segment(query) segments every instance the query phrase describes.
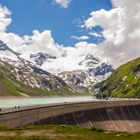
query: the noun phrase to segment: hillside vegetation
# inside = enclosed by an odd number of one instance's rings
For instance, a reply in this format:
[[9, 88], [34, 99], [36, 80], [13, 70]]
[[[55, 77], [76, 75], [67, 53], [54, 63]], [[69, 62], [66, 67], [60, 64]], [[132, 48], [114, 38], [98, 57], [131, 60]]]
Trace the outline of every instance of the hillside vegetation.
[[99, 88], [100, 94], [101, 94], [105, 96], [120, 97], [122, 98], [127, 97], [127, 98], [131, 97], [136, 98], [140, 98], [140, 58], [138, 58], [136, 59], [131, 61], [126, 64], [123, 65], [113, 72], [110, 77], [106, 80], [96, 85], [95, 84], [95, 88]]
[[97, 128], [82, 128], [75, 126], [46, 126], [48, 125], [40, 126], [36, 126], [32, 125], [34, 126], [29, 126], [25, 128], [7, 129], [9, 128], [0, 128], [0, 140], [139, 140], [140, 136], [140, 133], [116, 132], [105, 132], [104, 130]]
[[1, 61], [0, 62], [0, 96], [42, 96], [67, 95], [75, 95], [79, 93], [77, 93], [69, 89], [71, 88], [61, 79], [51, 74], [36, 67], [30, 66], [29, 64], [24, 65], [21, 67], [16, 67], [5, 62]]

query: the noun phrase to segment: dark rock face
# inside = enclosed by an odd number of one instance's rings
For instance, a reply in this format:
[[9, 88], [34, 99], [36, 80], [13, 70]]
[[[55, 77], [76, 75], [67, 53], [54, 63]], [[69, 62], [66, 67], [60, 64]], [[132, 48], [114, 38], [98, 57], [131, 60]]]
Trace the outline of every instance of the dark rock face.
[[138, 64], [134, 70], [134, 74], [135, 72], [136, 76], [140, 76], [140, 63], [139, 66]]
[[85, 59], [88, 60], [93, 60], [97, 62], [100, 62], [99, 59], [90, 54], [88, 54]]
[[67, 72], [63, 72], [58, 75], [58, 76], [62, 77], [63, 80], [64, 78], [64, 82], [65, 80], [68, 84], [76, 86], [82, 86], [84, 83], [87, 77], [87, 73], [83, 71], [70, 71], [72, 72], [69, 71]]
[[140, 64], [139, 65], [138, 64], [134, 70], [134, 73], [140, 72]]
[[78, 77], [74, 75], [71, 77], [70, 76], [69, 82], [75, 85], [80, 85], [80, 83], [82, 83], [81, 79]]
[[113, 71], [112, 65], [109, 65], [105, 63], [102, 63], [101, 65], [97, 67], [92, 69], [93, 68], [89, 69], [89, 74], [90, 72], [92, 76], [94, 74], [96, 76], [102, 76], [106, 74], [107, 73], [109, 73]]
[[41, 69], [34, 66], [32, 68], [34, 73], [42, 75], [45, 74], [43, 75], [48, 75], [50, 74], [46, 71]]
[[30, 57], [32, 59], [34, 59], [37, 65], [41, 66], [46, 60], [51, 59], [56, 59], [56, 57], [48, 55], [49, 54], [41, 53], [42, 52], [35, 54], [31, 54]]
[[43, 87], [48, 87], [48, 89], [52, 90], [53, 88], [51, 83], [49, 83], [51, 82], [47, 80], [43, 80], [42, 79], [41, 84]]
[[0, 39], [0, 50], [3, 51], [8, 50], [9, 49], [7, 45], [2, 41]]
[[101, 63], [99, 59], [90, 54], [88, 54], [83, 61], [80, 62], [79, 65], [85, 65], [87, 67], [93, 67], [98, 64]]
[[0, 51], [6, 51], [7, 50], [18, 56], [19, 54], [20, 56], [20, 54], [14, 51], [7, 46], [4, 42], [0, 40]]

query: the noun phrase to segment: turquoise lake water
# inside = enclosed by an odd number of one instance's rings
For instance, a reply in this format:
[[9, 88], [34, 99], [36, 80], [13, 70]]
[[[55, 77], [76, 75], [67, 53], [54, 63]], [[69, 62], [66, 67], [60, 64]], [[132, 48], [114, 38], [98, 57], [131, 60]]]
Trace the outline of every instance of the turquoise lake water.
[[17, 106], [23, 107], [27, 106], [40, 105], [44, 105], [57, 104], [66, 103], [79, 102], [94, 101], [98, 101], [97, 99], [91, 96], [76, 96], [71, 97], [53, 97], [37, 98], [26, 98], [10, 99], [0, 99], [0, 108], [11, 108]]

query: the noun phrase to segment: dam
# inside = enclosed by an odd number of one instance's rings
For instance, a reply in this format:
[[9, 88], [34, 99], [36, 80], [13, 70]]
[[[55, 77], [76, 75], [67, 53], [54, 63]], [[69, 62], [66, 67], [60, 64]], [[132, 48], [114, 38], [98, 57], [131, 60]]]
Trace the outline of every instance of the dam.
[[28, 125], [36, 124], [37, 125], [44, 125], [48, 124], [54, 125], [52, 124], [59, 125], [76, 125], [81, 127], [85, 127], [92, 128], [92, 127], [101, 128], [108, 131], [122, 131], [136, 132], [140, 131], [140, 100], [110, 100], [104, 101], [106, 100], [102, 101], [95, 101], [97, 102], [92, 101], [73, 103], [65, 103], [49, 105], [42, 105], [26, 107], [11, 110], [7, 111], [1, 111], [0, 114], [0, 126], [14, 127], [22, 127]]

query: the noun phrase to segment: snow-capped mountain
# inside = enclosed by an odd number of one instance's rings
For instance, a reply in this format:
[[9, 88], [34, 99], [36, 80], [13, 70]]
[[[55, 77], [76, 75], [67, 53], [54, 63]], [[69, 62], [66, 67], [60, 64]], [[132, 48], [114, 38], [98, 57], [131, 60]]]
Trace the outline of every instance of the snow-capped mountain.
[[[42, 52], [34, 53], [29, 54], [29, 57], [25, 58], [28, 60], [21, 58], [22, 54], [16, 53], [5, 44], [1, 41], [0, 42], [0, 60], [9, 64], [13, 66], [14, 67], [13, 72], [15, 73], [15, 77], [20, 81], [24, 79], [24, 84], [30, 85], [31, 87], [35, 87], [34, 86], [39, 88], [44, 87], [44, 83], [46, 87], [49, 90], [53, 89], [54, 90], [58, 89], [58, 93], [62, 85], [58, 82], [54, 84], [55, 83], [50, 83], [51, 79], [55, 79], [56, 81], [55, 77], [50, 74], [51, 73], [61, 78], [74, 90], [80, 87], [86, 87], [86, 88], [92, 84], [99, 82], [102, 80], [106, 79], [113, 70], [112, 65], [110, 65], [100, 59], [100, 58], [89, 53], [85, 55], [80, 55], [75, 57], [72, 55], [68, 55], [67, 57], [67, 53], [65, 50], [65, 55], [59, 56], [60, 57], [50, 55], [46, 53]], [[32, 77], [32, 72], [37, 75], [41, 76], [43, 78], [47, 79], [47, 83], [45, 82], [42, 83], [41, 81], [36, 79], [37, 78]], [[20, 70], [23, 74], [22, 76], [18, 74]], [[50, 75], [49, 77], [47, 76]], [[19, 77], [21, 76], [22, 78]]]
[[92, 84], [96, 83], [107, 78], [113, 70], [112, 65], [109, 65], [103, 62], [102, 62], [97, 58], [93, 57], [93, 56], [88, 54], [83, 61], [79, 62], [79, 65], [83, 65], [85, 69], [81, 70], [65, 71], [58, 74], [58, 76], [62, 78], [67, 83], [71, 85], [83, 86], [87, 87]]
[[[36, 54], [34, 54], [29, 57], [31, 58], [30, 60], [34, 63], [41, 67], [41, 68], [46, 70], [62, 78], [65, 82], [73, 87], [76, 86], [82, 86], [87, 87], [92, 84], [100, 81], [106, 79], [113, 70], [112, 65], [110, 65], [106, 63], [101, 61], [100, 58], [96, 57], [91, 54], [88, 54], [84, 56], [76, 57], [77, 58], [71, 57], [67, 58], [63, 56], [58, 58], [53, 56], [53, 57], [49, 55], [40, 53]], [[35, 59], [31, 59], [34, 58], [31, 56], [36, 56]], [[43, 56], [45, 55], [46, 57]]]
[[30, 57], [31, 61], [34, 61], [36, 64], [37, 65], [41, 66], [45, 61], [49, 62], [49, 59], [56, 59], [56, 57], [55, 56], [51, 56], [45, 53], [40, 52], [40, 53], [35, 54], [31, 54]]
[[86, 55], [85, 59], [80, 62], [79, 61], [79, 65], [84, 65], [85, 67], [92, 68], [96, 67], [96, 64], [97, 66], [100, 62], [100, 59], [93, 56], [94, 55], [89, 54], [87, 55]]
[[89, 71], [80, 70], [76, 70], [74, 71], [67, 71], [59, 73], [58, 76], [60, 77], [70, 85], [75, 86], [87, 86], [91, 84], [92, 82], [96, 82], [95, 83], [99, 80], [95, 79], [97, 78], [92, 76], [87, 72]]
[[5, 59], [17, 60], [20, 58], [18, 56], [19, 54], [15, 52], [7, 46], [4, 42], [0, 40], [0, 58], [4, 60]]
[[75, 93], [62, 79], [55, 76], [44, 70], [36, 66], [31, 62], [24, 59], [20, 58], [18, 53], [15, 52], [7, 46], [4, 42], [0, 41], [0, 87], [2, 91], [0, 94], [0, 95], [5, 93], [5, 95], [19, 95], [17, 96], [23, 95], [30, 96], [37, 95], [35, 96], [44, 95], [51, 95], [55, 94], [62, 95], [70, 95], [71, 93]]

